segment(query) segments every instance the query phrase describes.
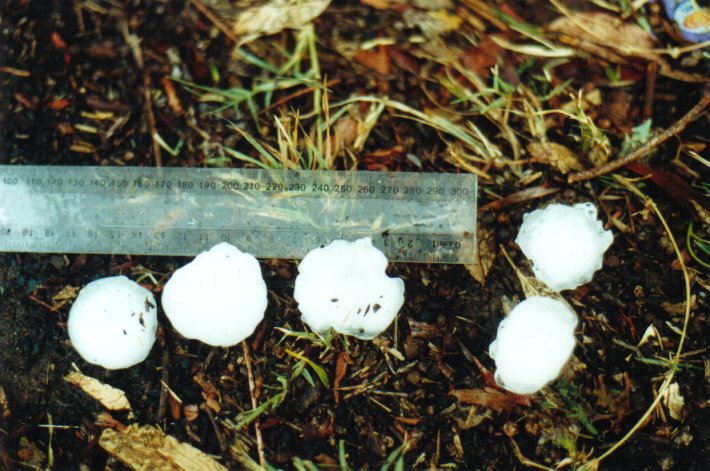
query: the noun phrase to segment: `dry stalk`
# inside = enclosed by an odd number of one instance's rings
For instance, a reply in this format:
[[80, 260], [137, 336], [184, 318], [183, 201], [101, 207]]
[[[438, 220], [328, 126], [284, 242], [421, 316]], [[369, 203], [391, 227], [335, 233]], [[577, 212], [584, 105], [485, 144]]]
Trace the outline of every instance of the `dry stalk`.
[[[256, 386], [254, 378], [249, 346], [245, 340], [241, 342], [246, 364], [252, 408], [256, 410], [258, 407], [258, 403], [256, 395]], [[260, 420], [257, 416], [254, 421], [255, 434], [256, 438], [257, 448], [260, 466], [265, 470], [267, 462], [265, 455], [265, 449], [260, 426]]]
[[680, 133], [693, 121], [701, 115], [710, 104], [710, 86], [703, 90], [703, 95], [699, 102], [687, 113], [675, 123], [664, 131], [648, 140], [645, 144], [631, 152], [625, 156], [601, 166], [571, 174], [568, 179], [568, 183], [573, 183], [588, 180], [608, 173], [616, 170], [624, 166], [645, 156], [664, 142]]

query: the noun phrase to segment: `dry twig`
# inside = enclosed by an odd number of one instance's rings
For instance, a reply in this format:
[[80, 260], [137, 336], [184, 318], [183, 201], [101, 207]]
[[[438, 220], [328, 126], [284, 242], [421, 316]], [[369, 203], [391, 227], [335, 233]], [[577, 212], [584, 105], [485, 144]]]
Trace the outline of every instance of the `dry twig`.
[[169, 377], [169, 371], [170, 359], [169, 350], [162, 344], [163, 350], [161, 361], [161, 390], [159, 400], [158, 410], [156, 412], [156, 423], [160, 423], [165, 417], [167, 406], [167, 400]]
[[140, 40], [133, 34], [129, 32], [127, 19], [123, 13], [121, 13], [119, 19], [120, 28], [123, 38], [130, 48], [137, 66], [142, 74], [144, 105], [144, 110], [148, 124], [151, 138], [154, 161], [156, 167], [162, 167], [162, 157], [160, 144], [158, 139], [158, 135], [155, 117], [153, 112], [152, 99], [150, 91], [152, 87], [152, 81], [145, 69], [142, 50], [140, 46]]
[[631, 152], [625, 156], [601, 166], [572, 174], [568, 179], [568, 183], [573, 183], [588, 180], [609, 173], [643, 157], [668, 139], [679, 134], [707, 108], [710, 104], [710, 88], [705, 88], [701, 99], [690, 111], [671, 126], [659, 134], [648, 140], [645, 144]]
[[200, 0], [190, 0], [190, 2], [193, 6], [219, 29], [226, 36], [235, 44], [238, 44], [238, 37], [233, 33], [231, 28], [214, 13]]
[[[254, 378], [252, 365], [249, 346], [246, 341], [241, 341], [247, 370], [252, 407], [254, 409], [258, 409], [258, 403], [256, 395], [256, 386]], [[256, 436], [257, 450], [261, 467], [265, 469], [266, 463], [263, 438], [261, 433], [260, 422], [258, 417], [254, 420], [255, 436]]]

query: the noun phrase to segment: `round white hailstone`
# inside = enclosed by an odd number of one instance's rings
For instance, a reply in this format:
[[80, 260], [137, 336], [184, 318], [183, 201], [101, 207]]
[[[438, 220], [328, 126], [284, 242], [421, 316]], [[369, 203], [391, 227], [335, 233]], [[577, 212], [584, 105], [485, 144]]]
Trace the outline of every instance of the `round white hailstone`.
[[213, 346], [233, 346], [248, 337], [263, 319], [267, 304], [267, 289], [261, 273], [261, 269], [256, 258], [227, 243], [223, 242], [200, 254], [191, 262], [176, 271], [164, 287], [161, 300], [163, 308], [173, 327], [183, 336], [190, 339], [196, 339]]
[[303, 259], [299, 265], [299, 273], [295, 282], [294, 298], [297, 302], [304, 322], [314, 331], [323, 334], [332, 329], [340, 333], [354, 336], [363, 339], [371, 339], [381, 333], [390, 325], [404, 302], [404, 284], [401, 279], [388, 277], [385, 272], [388, 262], [386, 256], [379, 250], [373, 246], [370, 238], [363, 238], [352, 242], [337, 240], [324, 247], [312, 250]]
[[574, 332], [577, 322], [576, 314], [565, 304], [554, 299], [538, 296], [533, 296], [517, 305], [498, 326], [497, 337], [489, 346], [489, 353], [496, 363], [495, 381], [502, 387], [517, 394], [531, 394], [539, 390], [557, 377], [573, 351], [575, 344]]
[[582, 203], [571, 206], [552, 204], [543, 209], [536, 210], [523, 216], [523, 222], [515, 242], [519, 245], [525, 255], [532, 263], [535, 276], [556, 291], [575, 288], [584, 283], [591, 281], [594, 273], [602, 267], [603, 254], [613, 241], [612, 232], [604, 230], [601, 221], [597, 220], [597, 209], [592, 203]]
[[148, 355], [153, 345], [158, 324], [156, 302], [151, 292], [123, 276], [117, 276], [96, 280], [86, 285], [80, 292], [73, 304], [68, 317], [68, 332], [72, 345], [87, 362], [100, 365], [108, 369], [118, 369], [127, 368], [143, 361]]

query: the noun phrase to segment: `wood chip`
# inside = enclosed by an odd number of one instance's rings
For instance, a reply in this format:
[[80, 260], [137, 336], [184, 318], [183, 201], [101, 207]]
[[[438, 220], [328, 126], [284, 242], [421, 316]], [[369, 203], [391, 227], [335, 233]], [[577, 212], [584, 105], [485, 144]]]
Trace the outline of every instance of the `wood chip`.
[[79, 387], [87, 394], [101, 403], [106, 408], [110, 410], [131, 410], [130, 404], [124, 392], [121, 390], [100, 382], [99, 380], [85, 375], [79, 372], [72, 372], [64, 377], [64, 380]]
[[212, 471], [222, 471], [228, 469], [211, 457], [189, 444], [180, 442], [175, 438], [164, 433], [155, 426], [133, 424], [120, 432], [111, 429], [103, 430], [99, 440], [99, 445], [127, 466], [134, 470], [157, 471], [189, 470]]

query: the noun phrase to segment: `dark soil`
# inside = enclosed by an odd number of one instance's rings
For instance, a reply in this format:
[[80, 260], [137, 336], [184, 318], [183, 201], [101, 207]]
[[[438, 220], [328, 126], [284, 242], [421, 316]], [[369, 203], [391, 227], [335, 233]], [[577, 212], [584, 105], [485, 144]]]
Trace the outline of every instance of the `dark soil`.
[[[336, 337], [331, 351], [283, 335], [276, 327], [305, 331], [292, 297], [297, 261], [261, 260], [270, 296], [265, 320], [249, 340], [260, 402], [272, 397], [278, 376], [287, 377], [287, 399], [277, 408], [259, 417], [266, 458], [273, 467], [291, 469], [305, 459], [324, 467], [340, 467], [340, 442], [350, 467], [377, 469], [405, 442], [404, 468], [527, 469], [522, 457], [552, 467], [569, 457], [569, 467], [577, 467], [619, 441], [651, 404], [669, 366], [642, 360], [668, 359], [678, 346], [685, 296], [683, 275], [660, 220], [641, 200], [607, 176], [571, 185], [555, 167], [523, 159], [519, 166], [474, 164], [493, 178], [480, 180], [480, 206], [527, 188], [518, 169], [543, 172], [535, 184], [561, 190], [540, 200], [523, 200], [480, 213], [481, 234], [487, 234], [495, 260], [482, 285], [461, 265], [394, 264], [389, 271], [406, 282], [406, 302], [395, 324], [373, 342]], [[177, 67], [186, 81], [218, 88], [250, 87], [264, 71], [229, 56], [233, 43], [189, 2], [145, 0], [85, 2], [6, 0], [0, 9], [0, 164], [176, 166], [198, 167], [220, 163], [219, 143], [258, 157], [251, 147], [228, 128], [226, 118], [274, 146], [273, 117], [295, 110], [312, 110], [312, 93], [288, 97], [294, 90], [277, 91], [272, 101], [279, 105], [260, 111], [258, 130], [248, 114], [220, 114], [181, 84], [171, 84], [184, 112], [169, 103], [165, 79]], [[141, 282], [158, 296], [170, 273], [189, 260], [158, 257], [0, 253], [0, 384], [8, 397], [0, 418], [0, 467], [74, 469], [122, 469], [97, 443], [102, 429], [110, 426], [102, 406], [62, 379], [76, 364], [82, 372], [126, 392], [135, 414], [111, 413], [119, 423], [151, 424], [215, 457], [232, 470], [246, 466], [235, 450], [241, 442], [258, 462], [253, 424], [236, 431], [227, 425], [252, 407], [243, 348], [217, 349], [180, 337], [162, 314], [158, 340], [146, 362], [126, 370], [110, 371], [85, 363], [71, 347], [65, 330], [70, 303], [57, 307], [58, 293], [101, 277], [124, 274], [134, 279], [149, 271], [157, 282]], [[580, 315], [575, 356], [562, 378], [528, 400], [493, 388], [484, 374], [496, 367], [486, 352], [506, 309], [525, 297], [518, 278], [498, 249], [502, 246], [525, 273], [530, 270], [514, 241], [523, 213], [549, 202], [595, 201], [616, 237], [592, 283], [564, 294]], [[641, 184], [644, 193], [655, 201], [681, 247], [691, 271], [692, 310], [682, 364], [675, 377], [686, 404], [678, 421], [662, 406], [628, 442], [599, 465], [600, 469], [702, 470], [710, 468], [707, 359], [708, 271], [688, 255], [684, 238], [691, 219], [701, 234], [702, 223], [688, 198], [707, 204], [707, 167], [690, 158], [673, 164], [680, 143], [694, 144], [707, 160], [707, 114], [657, 149], [648, 163], [662, 176], [676, 177], [659, 186], [659, 177]], [[408, 39], [420, 30], [402, 23], [405, 6], [377, 9], [354, 1], [333, 3], [315, 22], [322, 76], [332, 81], [330, 103], [358, 94], [387, 97], [417, 109], [460, 106], [438, 80], [445, 68]], [[386, 110], [362, 150], [353, 154], [360, 170], [462, 172], [446, 157], [448, 138], [423, 125]], [[589, 112], [602, 123], [616, 154], [626, 133], [639, 124], [648, 96], [643, 59], [618, 69], [629, 84], [607, 87], [605, 72], [617, 66], [592, 55], [554, 70], [576, 90], [601, 90], [604, 101]], [[653, 126], [663, 129], [681, 118], [700, 98], [703, 86], [659, 76], [654, 84]], [[345, 39], [355, 44], [378, 38], [394, 39], [384, 60], [391, 69], [378, 72], [370, 61], [343, 57], [334, 44]], [[505, 80], [523, 83], [542, 73], [543, 60], [502, 51], [497, 60]], [[546, 2], [490, 2], [540, 27], [559, 14]], [[291, 49], [295, 33], [287, 31], [257, 40], [246, 48], [266, 61], [277, 61], [279, 48]], [[324, 367], [330, 378], [330, 389], [293, 375], [296, 360], [285, 349], [297, 351]], [[483, 33], [464, 21], [462, 30], [437, 37], [449, 46], [471, 51], [467, 37], [482, 41], [495, 27]], [[577, 123], [554, 117], [549, 139], [574, 147]], [[495, 125], [479, 116], [471, 118], [509, 158], [514, 151]], [[652, 9], [648, 15], [665, 45], [675, 40], [660, 12]], [[154, 149], [153, 129], [168, 143], [185, 142], [177, 157]], [[140, 69], [122, 27], [139, 39], [145, 65]], [[474, 404], [459, 400], [450, 392], [465, 389], [486, 391]], [[523, 119], [512, 117], [511, 124], [524, 143], [533, 141]], [[649, 325], [654, 325], [662, 336], [634, 350]], [[348, 363], [338, 394], [332, 390], [339, 361]], [[345, 149], [334, 162], [334, 168], [351, 168], [354, 162]], [[701, 63], [670, 65], [690, 73], [708, 73]], [[466, 2], [453, 2], [450, 15], [464, 15]], [[161, 378], [182, 401], [181, 406], [165, 394]], [[182, 406], [199, 406], [197, 419], [187, 418]], [[152, 110], [146, 111], [145, 84], [151, 88]], [[105, 120], [87, 118], [87, 112], [112, 114]], [[77, 123], [91, 124], [97, 132], [82, 132]], [[626, 233], [611, 224], [612, 217], [624, 223]], [[618, 175], [638, 176], [625, 168]]]

